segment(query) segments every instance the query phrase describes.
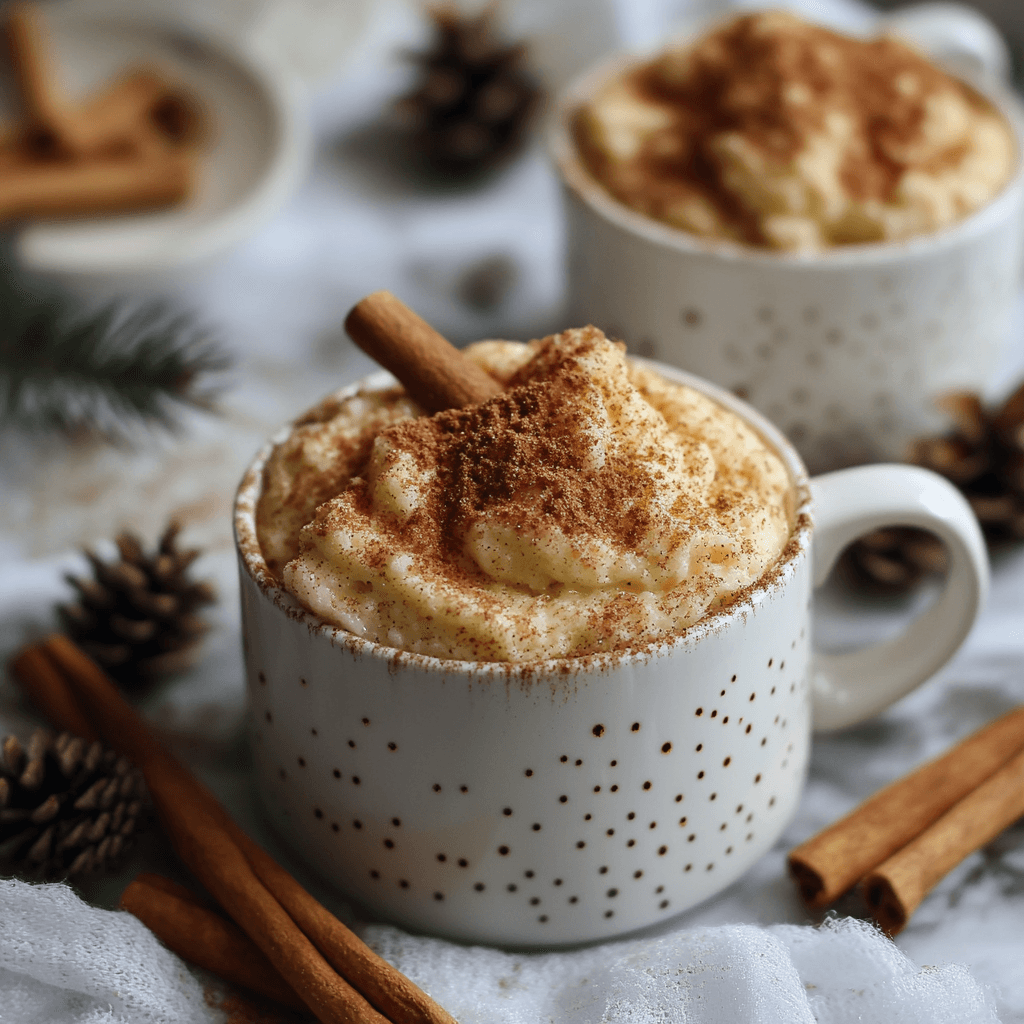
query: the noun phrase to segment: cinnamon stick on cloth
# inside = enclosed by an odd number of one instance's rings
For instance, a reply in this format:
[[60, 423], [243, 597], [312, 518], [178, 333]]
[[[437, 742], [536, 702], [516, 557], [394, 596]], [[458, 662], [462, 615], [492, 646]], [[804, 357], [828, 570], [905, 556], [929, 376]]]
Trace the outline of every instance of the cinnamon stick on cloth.
[[332, 969], [253, 873], [237, 845], [229, 838], [209, 808], [210, 798], [196, 794], [199, 785], [162, 745], [96, 665], [63, 636], [53, 636], [45, 647], [63, 670], [75, 694], [107, 742], [134, 761], [144, 774], [154, 805], [178, 855], [209, 892], [253, 941], [324, 1024], [385, 1024], [386, 1019]]
[[144, 873], [137, 876], [124, 891], [119, 906], [138, 918], [174, 953], [232, 983], [267, 997], [293, 1009], [304, 1010], [306, 1006], [253, 941], [232, 922], [202, 904], [187, 888], [156, 874]]
[[966, 857], [992, 840], [1004, 829], [1024, 815], [1024, 751], [1021, 751], [994, 774], [962, 799], [916, 838], [867, 875], [862, 884], [863, 896], [874, 919], [891, 936], [903, 929], [913, 912], [936, 883]]
[[397, 378], [415, 401], [430, 413], [481, 403], [501, 392], [502, 385], [452, 345], [426, 322], [388, 291], [378, 291], [361, 300], [349, 313], [345, 321], [345, 329], [356, 344]]
[[928, 828], [961, 799], [984, 782], [1024, 748], [1024, 707], [1017, 708], [977, 731], [946, 753], [875, 794], [844, 818], [791, 851], [788, 860], [789, 869], [806, 903], [813, 908], [827, 907], [871, 871]]
[[[408, 979], [371, 950], [298, 885], [296, 881], [240, 830], [209, 790], [193, 777], [161, 744], [100, 668], [67, 638], [56, 634], [46, 641], [45, 650], [63, 672], [76, 698], [109, 744], [133, 760], [143, 772], [156, 807], [179, 855], [198, 879], [266, 955], [283, 977], [322, 1020], [381, 1022], [389, 1018], [397, 1024], [455, 1024], [454, 1019]], [[343, 980], [308, 939], [312, 938], [337, 967], [343, 964]], [[295, 921], [281, 905], [300, 908]]]

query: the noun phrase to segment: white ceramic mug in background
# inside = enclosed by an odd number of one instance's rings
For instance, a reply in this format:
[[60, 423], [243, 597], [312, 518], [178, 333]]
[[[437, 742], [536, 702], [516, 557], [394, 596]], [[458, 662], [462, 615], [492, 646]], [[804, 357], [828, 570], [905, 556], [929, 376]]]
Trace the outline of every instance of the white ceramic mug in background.
[[[950, 389], [985, 390], [1006, 353], [1010, 315], [1019, 292], [1024, 241], [1024, 112], [1014, 93], [990, 73], [971, 81], [1004, 115], [1017, 139], [1018, 166], [1010, 182], [982, 209], [948, 229], [904, 241], [835, 247], [812, 255], [780, 253], [718, 240], [702, 239], [642, 215], [621, 204], [595, 182], [578, 157], [570, 128], [572, 114], [600, 85], [643, 57], [616, 56], [570, 86], [555, 108], [549, 134], [550, 149], [564, 187], [567, 222], [568, 322], [593, 323], [610, 335], [624, 338], [632, 351], [673, 363], [741, 395], [783, 429], [814, 472], [872, 460], [905, 458], [909, 441], [944, 427], [935, 398]], [[931, 4], [893, 26], [936, 36], [956, 31], [962, 22]], [[949, 53], [971, 50], [977, 64], [999, 68], [1002, 51], [984, 46], [976, 31]]]
[[[933, 473], [901, 466], [861, 467], [809, 480], [797, 453], [761, 415], [718, 387], [656, 363], [664, 377], [692, 385], [736, 412], [775, 446], [791, 473], [798, 509], [793, 537], [776, 569], [738, 603], [687, 630], [675, 640], [633, 652], [529, 664], [444, 661], [385, 648], [327, 624], [277, 587], [261, 555], [254, 520], [271, 441], [256, 456], [239, 489], [235, 511], [256, 786], [274, 829], [319, 873], [374, 914], [407, 927], [466, 941], [535, 946], [600, 939], [664, 920], [726, 887], [772, 846], [795, 811], [805, 775], [812, 726], [834, 730], [874, 714], [933, 674], [957, 649], [974, 619], [988, 584], [985, 547], [973, 515], [959, 492]], [[845, 545], [862, 532], [895, 523], [918, 525], [937, 532], [949, 548], [952, 568], [940, 599], [901, 637], [863, 652], [825, 658], [812, 652], [810, 633], [811, 595]], [[381, 387], [393, 379], [381, 373], [365, 383]]]

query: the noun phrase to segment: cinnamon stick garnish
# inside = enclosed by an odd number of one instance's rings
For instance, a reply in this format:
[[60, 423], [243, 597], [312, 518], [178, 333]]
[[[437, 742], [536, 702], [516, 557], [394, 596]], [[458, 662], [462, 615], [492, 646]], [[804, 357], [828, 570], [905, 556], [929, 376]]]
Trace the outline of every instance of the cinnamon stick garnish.
[[294, 1009], [305, 1010], [306, 1006], [252, 940], [232, 922], [205, 906], [186, 888], [158, 875], [146, 873], [137, 876], [122, 893], [120, 906], [141, 920], [172, 952], [228, 981]]
[[15, 681], [33, 704], [55, 728], [91, 742], [99, 739], [99, 734], [89, 721], [76, 700], [64, 677], [39, 647], [29, 646], [19, 651], [9, 663], [9, 669]]
[[[335, 1020], [338, 1009], [351, 1013], [353, 1020], [384, 1021], [367, 999], [397, 1024], [455, 1024], [454, 1019], [413, 983], [362, 943], [239, 829], [216, 798], [170, 754], [122, 697], [102, 670], [66, 637], [54, 636], [46, 640], [45, 649], [63, 671], [74, 694], [107, 742], [138, 764], [172, 842], [184, 862], [244, 931], [256, 942], [286, 980], [322, 1020]], [[356, 1004], [336, 991], [332, 977], [362, 1001]], [[328, 965], [309, 939], [342, 970], [347, 984]]]
[[944, 755], [928, 763], [906, 777], [886, 787], [836, 823], [790, 852], [788, 867], [809, 907], [826, 907], [925, 830], [953, 806], [988, 779], [1024, 747], [1024, 706], [1008, 713], [965, 739]]
[[192, 159], [185, 153], [169, 153], [158, 158], [141, 158], [103, 159], [69, 162], [38, 162], [27, 160], [6, 168], [0, 176], [0, 222], [28, 218], [48, 218], [61, 219], [159, 208], [184, 200], [191, 193]]
[[872, 916], [890, 936], [901, 931], [914, 911], [937, 882], [966, 857], [992, 840], [1004, 829], [1024, 815], [1024, 750], [956, 804], [933, 824], [868, 875], [863, 881], [862, 892]]
[[404, 386], [413, 399], [430, 413], [481, 403], [501, 392], [502, 385], [457, 349], [420, 317], [388, 291], [378, 291], [361, 300], [349, 313], [345, 321], [345, 329], [359, 347], [392, 373]]

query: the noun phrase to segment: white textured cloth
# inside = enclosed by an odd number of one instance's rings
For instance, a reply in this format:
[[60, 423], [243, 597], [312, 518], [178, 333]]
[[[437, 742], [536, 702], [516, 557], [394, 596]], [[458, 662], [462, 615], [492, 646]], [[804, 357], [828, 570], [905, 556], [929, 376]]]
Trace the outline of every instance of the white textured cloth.
[[65, 884], [32, 885], [14, 880], [0, 880], [0, 1020], [5, 1024], [97, 1024], [101, 1022], [143, 1024], [198, 1024], [214, 1019], [204, 999], [203, 988], [179, 958], [168, 952], [142, 923], [128, 913], [98, 909], [80, 900]]
[[735, 925], [681, 930], [664, 936], [607, 945], [576, 952], [526, 956], [481, 949], [467, 949], [437, 940], [406, 936], [394, 929], [372, 928], [366, 937], [388, 960], [425, 987], [464, 1024], [678, 1024], [840, 1024], [896, 1020], [908, 1024], [994, 1024], [998, 1021], [992, 999], [962, 966], [920, 969], [871, 926], [857, 920], [828, 920], [819, 927]]
[[[682, 930], [670, 934], [565, 953], [520, 955], [411, 936], [392, 928], [371, 926], [365, 937], [385, 957], [440, 1001], [463, 1024], [677, 1024], [833, 1024], [898, 1020], [907, 1024], [998, 1024], [993, 999], [962, 966], [921, 969], [869, 925], [848, 918], [813, 927], [736, 925]], [[4, 1024], [197, 1024], [218, 1021], [221, 1015], [205, 1003], [202, 988], [178, 958], [164, 950], [145, 927], [129, 914], [98, 909], [83, 902], [64, 885], [33, 886], [11, 879], [0, 883], [0, 1021]]]

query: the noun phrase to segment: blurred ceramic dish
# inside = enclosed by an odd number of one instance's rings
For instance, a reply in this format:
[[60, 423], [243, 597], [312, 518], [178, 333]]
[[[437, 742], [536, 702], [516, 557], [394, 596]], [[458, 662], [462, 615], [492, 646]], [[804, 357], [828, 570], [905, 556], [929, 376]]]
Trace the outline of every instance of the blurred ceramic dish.
[[[983, 391], [1005, 355], [1010, 316], [1020, 288], [1024, 203], [1024, 111], [1015, 95], [989, 73], [971, 82], [1002, 112], [1017, 139], [1017, 166], [1009, 182], [990, 203], [952, 227], [904, 241], [837, 246], [815, 254], [788, 254], [692, 235], [628, 209], [594, 180], [578, 155], [570, 126], [573, 113], [600, 85], [645, 57], [621, 54], [582, 77], [563, 95], [555, 110], [548, 143], [566, 194], [569, 322], [593, 322], [607, 333], [624, 338], [633, 351], [673, 363], [740, 394], [783, 429], [813, 472], [875, 459], [903, 459], [909, 441], [941, 426], [933, 399], [951, 388]], [[991, 70], [1002, 66], [993, 52]]]
[[[199, 158], [197, 193], [181, 206], [148, 213], [26, 224], [17, 236], [17, 252], [24, 264], [32, 269], [73, 274], [137, 273], [171, 269], [215, 255], [246, 237], [280, 208], [304, 177], [311, 149], [300, 85], [292, 76], [223, 39], [181, 26], [126, 14], [97, 14], [54, 6], [46, 8], [56, 59], [70, 95], [83, 94], [135, 65], [151, 66], [196, 95], [208, 122], [209, 138]], [[6, 94], [3, 106], [12, 111], [12, 99]]]

